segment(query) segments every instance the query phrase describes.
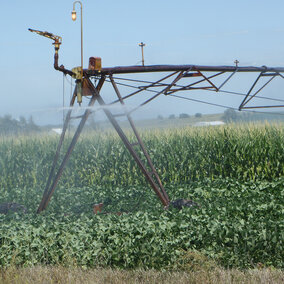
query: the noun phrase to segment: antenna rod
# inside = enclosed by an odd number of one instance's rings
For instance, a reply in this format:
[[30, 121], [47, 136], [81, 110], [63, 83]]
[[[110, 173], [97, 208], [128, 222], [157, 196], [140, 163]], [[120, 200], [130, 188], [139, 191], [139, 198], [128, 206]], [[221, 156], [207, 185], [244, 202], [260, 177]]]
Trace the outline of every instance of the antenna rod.
[[141, 46], [142, 56], [142, 66], [144, 66], [144, 50], [143, 49], [146, 44], [142, 42], [140, 43], [139, 44], [140, 48]]

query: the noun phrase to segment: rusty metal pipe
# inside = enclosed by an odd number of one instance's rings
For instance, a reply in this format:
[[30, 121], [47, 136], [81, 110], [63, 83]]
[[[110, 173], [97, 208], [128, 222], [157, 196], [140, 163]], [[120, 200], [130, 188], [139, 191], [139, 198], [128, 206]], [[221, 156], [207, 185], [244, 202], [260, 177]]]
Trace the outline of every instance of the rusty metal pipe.
[[74, 74], [73, 72], [67, 69], [64, 68], [66, 67], [62, 66], [64, 65], [58, 66], [58, 61], [59, 57], [58, 52], [59, 48], [55, 47], [54, 63], [54, 68], [59, 71], [64, 73], [65, 75], [68, 74], [68, 75], [73, 76]]
[[259, 67], [251, 66], [240, 67], [234, 66], [213, 66], [191, 65], [151, 65], [147, 66], [122, 66], [102, 68], [100, 72], [93, 70], [89, 70], [85, 69], [84, 72], [89, 76], [103, 75], [116, 74], [137, 73], [156, 72], [161, 72], [182, 71], [186, 71], [190, 69], [192, 71], [217, 72], [235, 72], [237, 69], [237, 72], [284, 72], [284, 67], [269, 67], [263, 66]]

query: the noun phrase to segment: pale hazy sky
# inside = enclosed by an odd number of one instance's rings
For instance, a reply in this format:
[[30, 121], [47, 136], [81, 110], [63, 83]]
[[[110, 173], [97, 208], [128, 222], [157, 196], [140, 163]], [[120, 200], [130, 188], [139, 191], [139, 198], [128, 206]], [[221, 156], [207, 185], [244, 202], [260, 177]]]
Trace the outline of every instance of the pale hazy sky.
[[[284, 66], [284, 0], [214, 0], [205, 0], [201, 1], [181, 0], [172, 1], [164, 0], [111, 0], [107, 1], [83, 0], [84, 40], [84, 64], [86, 68], [89, 56], [100, 56], [104, 67], [123, 65], [136, 65], [141, 59], [140, 49], [138, 43], [142, 41], [146, 43], [145, 52], [145, 64], [180, 64], [213, 65], [234, 65], [234, 60], [239, 59], [240, 65], [271, 66]], [[33, 1], [32, 0], [1, 1], [1, 28], [1, 92], [0, 115], [11, 114], [15, 117], [32, 114], [37, 119], [45, 119], [47, 123], [59, 114], [55, 109], [62, 106], [62, 74], [53, 69], [53, 59], [54, 49], [50, 40], [28, 32], [28, 27], [50, 32], [63, 37], [63, 43], [60, 50], [60, 63], [69, 68], [80, 65], [80, 21], [72, 22], [71, 17], [73, 1], [65, 0]], [[146, 114], [178, 114], [182, 112], [193, 114], [197, 112], [206, 113], [223, 112], [224, 109], [190, 102], [186, 103], [173, 98], [163, 97], [150, 105], [145, 111]], [[201, 98], [237, 107], [241, 99], [212, 94], [195, 93], [194, 98]], [[274, 84], [265, 95], [271, 95], [281, 99], [284, 85], [284, 80]], [[70, 86], [65, 81], [66, 103], [70, 92]], [[79, 12], [79, 5], [75, 8]], [[244, 78], [244, 85], [248, 79]]]

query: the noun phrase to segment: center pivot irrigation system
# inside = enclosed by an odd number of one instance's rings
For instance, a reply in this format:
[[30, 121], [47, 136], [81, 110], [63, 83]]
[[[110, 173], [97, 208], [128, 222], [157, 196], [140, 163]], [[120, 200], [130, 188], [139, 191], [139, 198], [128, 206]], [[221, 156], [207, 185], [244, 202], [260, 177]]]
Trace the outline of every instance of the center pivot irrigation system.
[[[131, 117], [132, 113], [161, 95], [171, 96], [202, 103], [202, 101], [177, 95], [175, 93], [183, 91], [203, 90], [233, 94], [244, 96], [238, 110], [261, 108], [284, 107], [284, 100], [257, 96], [274, 78], [279, 77], [283, 78], [284, 67], [255, 67], [251, 66], [245, 67], [240, 67], [237, 60], [235, 66], [210, 66], [188, 65], [158, 65], [126, 66], [102, 68], [100, 57], [90, 57], [88, 69], [77, 67], [70, 70], [58, 65], [58, 52], [62, 41], [61, 37], [45, 32], [29, 29], [30, 31], [51, 39], [55, 47], [54, 64], [55, 69], [76, 79], [76, 85], [70, 103], [70, 107], [66, 115], [61, 136], [58, 145], [42, 199], [37, 211], [39, 213], [47, 208], [48, 204], [85, 124], [88, 118], [93, 111], [92, 107], [97, 102], [116, 131], [139, 167], [150, 185], [164, 206], [185, 204], [186, 200], [175, 201], [171, 202], [164, 188], [157, 172], [138, 132]], [[239, 93], [227, 91], [222, 89], [237, 73], [253, 73], [257, 74], [246, 93]], [[67, 129], [72, 119], [81, 119], [64, 156], [59, 164], [60, 153]], [[147, 73], [154, 73], [160, 73], [160, 79], [153, 82], [130, 78], [128, 74]], [[88, 105], [81, 116], [71, 116], [75, 100], [81, 105], [83, 97], [90, 99]], [[101, 94], [102, 89], [106, 82], [111, 86], [117, 98], [110, 102], [106, 103]], [[134, 108], [128, 109], [124, 102], [132, 97], [143, 94], [144, 92], [149, 96]], [[117, 117], [123, 117], [129, 122], [136, 141], [131, 141], [121, 127], [121, 122]], [[248, 103], [254, 98], [259, 98], [281, 103], [277, 105], [258, 105], [249, 106]], [[120, 105], [120, 113], [114, 113], [109, 106], [116, 106]], [[213, 103], [207, 103], [212, 105], [221, 106]], [[217, 84], [216, 79], [222, 82]], [[125, 94], [120, 93], [122, 88]], [[139, 154], [143, 156], [143, 160]]]

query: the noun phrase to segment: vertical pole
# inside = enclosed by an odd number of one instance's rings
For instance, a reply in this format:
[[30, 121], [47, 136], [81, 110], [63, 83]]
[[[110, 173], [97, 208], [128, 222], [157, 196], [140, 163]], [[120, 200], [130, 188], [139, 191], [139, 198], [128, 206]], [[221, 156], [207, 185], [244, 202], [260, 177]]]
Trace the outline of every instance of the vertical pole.
[[83, 79], [83, 13], [82, 4], [80, 1], [81, 9], [81, 70], [82, 68], [81, 72], [81, 76]]
[[65, 104], [65, 75], [63, 72], [63, 91], [62, 102], [63, 106], [62, 115], [62, 128], [64, 125], [64, 120], [65, 114], [64, 110]]
[[141, 46], [142, 56], [142, 66], [144, 66], [144, 49], [143, 49], [145, 45], [146, 44], [142, 42], [140, 43], [139, 44], [140, 48]]

